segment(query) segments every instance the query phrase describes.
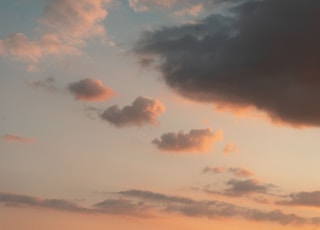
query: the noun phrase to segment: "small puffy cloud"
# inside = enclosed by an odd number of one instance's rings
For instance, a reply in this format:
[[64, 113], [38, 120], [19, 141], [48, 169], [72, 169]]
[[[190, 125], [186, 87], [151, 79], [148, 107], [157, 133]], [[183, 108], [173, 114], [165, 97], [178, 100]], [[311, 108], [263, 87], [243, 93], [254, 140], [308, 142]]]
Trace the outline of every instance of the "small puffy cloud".
[[230, 143], [229, 143], [225, 144], [225, 145], [222, 151], [223, 151], [223, 154], [225, 154], [238, 153], [238, 146], [234, 144]]
[[295, 206], [293, 205], [301, 206], [305, 206], [320, 207], [320, 191], [314, 191], [310, 192], [305, 192], [293, 193], [289, 195], [290, 200], [286, 200], [277, 202], [278, 204], [285, 205], [290, 205]]
[[70, 83], [68, 86], [69, 91], [75, 96], [77, 100], [84, 101], [104, 101], [108, 99], [112, 96], [114, 95], [114, 93], [111, 89], [104, 86], [100, 80], [92, 79], [93, 78], [89, 78], [78, 81], [79, 82]]
[[320, 69], [319, 61], [320, 57], [320, 28], [318, 22], [320, 18], [320, 1], [316, 0], [303, 1], [299, 0], [260, 0], [258, 1], [237, 1], [241, 3], [235, 7], [228, 8], [226, 13], [217, 12], [193, 24], [184, 24], [179, 26], [165, 27], [144, 33], [134, 48], [138, 57], [147, 57], [151, 60], [157, 60], [156, 64], [162, 74], [165, 83], [176, 92], [183, 96], [196, 101], [222, 104], [245, 108], [253, 107], [260, 111], [265, 112], [272, 121], [285, 123], [294, 126], [320, 126], [320, 106], [318, 102], [320, 98], [320, 83], [319, 79]]
[[6, 134], [2, 136], [2, 139], [7, 142], [18, 143], [25, 143], [30, 144], [35, 142], [35, 139], [33, 138], [21, 137], [23, 136], [10, 134]]
[[176, 132], [178, 133], [171, 132], [163, 134], [158, 140], [158, 138], [153, 140], [152, 143], [156, 145], [160, 150], [175, 152], [205, 152], [210, 150], [212, 146], [215, 141], [222, 141], [222, 131], [220, 130], [215, 133], [209, 128], [206, 129], [193, 129], [188, 132], [190, 133]]
[[104, 120], [117, 127], [134, 126], [141, 126], [147, 124], [155, 125], [158, 124], [157, 117], [165, 111], [165, 107], [159, 100], [139, 96], [135, 99], [131, 105], [126, 106], [121, 109], [116, 105], [114, 105], [106, 109], [100, 116]]

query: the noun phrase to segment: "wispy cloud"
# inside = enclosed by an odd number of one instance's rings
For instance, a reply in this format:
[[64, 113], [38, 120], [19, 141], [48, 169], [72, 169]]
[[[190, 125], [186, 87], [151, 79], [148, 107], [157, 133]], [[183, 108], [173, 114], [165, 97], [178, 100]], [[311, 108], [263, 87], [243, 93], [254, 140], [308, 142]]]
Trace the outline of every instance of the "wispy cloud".
[[29, 80], [31, 79], [26, 80], [26, 84], [30, 86], [31, 88], [36, 89], [40, 89], [40, 88], [45, 90], [49, 92], [54, 92], [58, 91], [58, 89], [55, 84], [56, 83], [55, 78], [51, 77], [48, 78], [44, 80], [37, 80], [39, 79], [33, 80]]
[[35, 142], [35, 138], [23, 137], [19, 135], [10, 134], [6, 134], [2, 136], [2, 139], [7, 142], [18, 143], [23, 143], [30, 144]]
[[212, 167], [208, 166], [204, 168], [202, 172], [205, 173], [212, 173], [216, 174], [225, 173], [230, 173], [234, 175], [234, 176], [243, 177], [249, 177], [254, 175], [254, 173], [248, 169], [241, 167]]
[[104, 120], [117, 127], [137, 126], [141, 126], [147, 124], [156, 125], [159, 123], [157, 117], [165, 111], [165, 107], [159, 100], [143, 97], [137, 97], [131, 105], [126, 106], [121, 109], [116, 104], [106, 109], [99, 117]]
[[209, 128], [205, 129], [191, 129], [188, 133], [178, 132], [177, 133], [173, 132], [166, 133], [161, 136], [160, 139], [155, 139], [151, 142], [154, 144], [161, 150], [175, 152], [205, 152], [211, 150], [212, 146], [215, 141], [222, 141], [222, 131], [213, 132], [213, 130]]

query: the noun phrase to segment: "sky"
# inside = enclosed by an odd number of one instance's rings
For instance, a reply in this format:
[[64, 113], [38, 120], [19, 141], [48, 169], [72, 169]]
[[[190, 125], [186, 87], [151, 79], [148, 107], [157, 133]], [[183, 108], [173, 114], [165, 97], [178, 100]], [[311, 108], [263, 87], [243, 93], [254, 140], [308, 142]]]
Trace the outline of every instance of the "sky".
[[0, 0], [0, 229], [21, 230], [41, 230], [134, 229], [203, 230], [216, 228], [221, 230], [256, 229], [294, 230], [299, 229], [320, 229], [320, 144], [319, 140], [320, 112], [320, 2], [316, 0], [49, 0]]

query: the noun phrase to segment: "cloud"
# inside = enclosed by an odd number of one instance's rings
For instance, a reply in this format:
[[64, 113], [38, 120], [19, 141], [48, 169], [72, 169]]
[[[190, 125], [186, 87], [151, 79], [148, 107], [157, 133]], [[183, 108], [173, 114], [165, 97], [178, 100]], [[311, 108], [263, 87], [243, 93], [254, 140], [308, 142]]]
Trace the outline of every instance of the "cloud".
[[0, 192], [0, 203], [2, 203], [9, 206], [17, 206], [26, 205], [34, 207], [41, 207], [59, 210], [63, 211], [84, 212], [88, 212], [89, 210], [83, 207], [78, 206], [77, 204], [66, 200], [60, 199], [44, 199], [30, 196], [14, 194]]
[[165, 195], [165, 194], [141, 190], [128, 190], [115, 193], [114, 195], [122, 196], [116, 199], [107, 199], [97, 203], [89, 207], [83, 207], [73, 202], [62, 199], [45, 199], [37, 197], [0, 192], [0, 204], [7, 206], [23, 207], [24, 206], [46, 208], [62, 211], [92, 213], [100, 213], [110, 215], [122, 215], [142, 218], [151, 217], [155, 214], [177, 214], [190, 217], [206, 217], [211, 219], [223, 217], [224, 218], [242, 218], [248, 220], [271, 222], [283, 225], [294, 224], [308, 224], [319, 225], [319, 217], [310, 218], [306, 218], [293, 213], [287, 214], [279, 210], [275, 210], [267, 211], [239, 206], [231, 203], [214, 200], [197, 200], [185, 197]]
[[156, 7], [160, 7], [169, 8], [173, 5], [180, 0], [129, 0], [129, 4], [132, 9], [137, 12], [144, 12], [150, 10], [150, 8]]
[[35, 89], [41, 88], [49, 92], [54, 92], [58, 91], [58, 89], [55, 84], [55, 79], [52, 77], [50, 77], [44, 80], [29, 80], [29, 78], [26, 82], [26, 84]]
[[9, 57], [15, 59], [31, 62], [37, 62], [42, 58], [51, 55], [59, 55], [64, 54], [73, 55], [77, 55], [82, 52], [78, 48], [86, 44], [85, 39], [96, 37], [105, 37], [105, 30], [102, 24], [102, 22], [107, 15], [107, 11], [102, 6], [110, 1], [108, 0], [50, 0], [47, 4], [39, 20], [40, 24], [40, 31], [37, 36], [30, 40], [23, 33], [15, 33], [0, 41], [0, 55]]
[[149, 62], [157, 60], [158, 66], [167, 85], [180, 94], [190, 99], [202, 102], [210, 102], [241, 107], [252, 106], [261, 111], [266, 112], [273, 121], [286, 123], [296, 126], [320, 126], [320, 107], [317, 103], [320, 99], [320, 82], [318, 78], [320, 71], [318, 63], [320, 56], [320, 28], [318, 22], [320, 18], [320, 2], [316, 0], [303, 1], [299, 0], [263, 0], [246, 2], [235, 7], [229, 8], [226, 14], [213, 14], [197, 23], [171, 27], [163, 27], [157, 30], [145, 32], [134, 48], [135, 53], [142, 57], [149, 57]]
[[156, 145], [160, 150], [175, 152], [205, 152], [210, 150], [214, 142], [222, 140], [222, 131], [220, 130], [215, 133], [210, 129], [208, 128], [206, 129], [193, 129], [189, 131], [189, 133], [178, 132], [178, 133], [171, 132], [163, 134], [158, 140], [158, 138], [153, 140], [152, 143]]
[[101, 212], [110, 214], [127, 215], [141, 217], [145, 217], [150, 216], [146, 213], [151, 209], [151, 206], [147, 206], [142, 202], [138, 202], [136, 203], [132, 201], [124, 199], [110, 199], [103, 201], [96, 204], [93, 206], [96, 208]]
[[248, 220], [274, 222], [282, 225], [295, 224], [317, 224], [317, 218], [312, 218], [310, 219], [293, 214], [287, 214], [279, 210], [266, 211], [239, 206], [234, 204], [215, 200], [196, 200], [185, 197], [170, 196], [164, 194], [141, 190], [129, 190], [117, 193], [119, 194], [136, 199], [140, 202], [151, 202], [154, 208], [158, 205], [160, 211], [170, 214], [171, 213], [175, 213], [191, 217], [196, 217], [219, 218], [219, 217], [230, 218], [241, 217]]
[[257, 180], [252, 179], [240, 180], [232, 179], [227, 182], [228, 187], [229, 185], [230, 187], [222, 192], [224, 195], [239, 196], [246, 195], [254, 193], [266, 193], [268, 192], [271, 185], [267, 185], [259, 183]]
[[225, 144], [225, 145], [222, 151], [223, 151], [224, 154], [237, 153], [238, 151], [238, 146], [234, 144], [230, 143], [229, 143]]
[[150, 124], [154, 125], [158, 124], [157, 117], [165, 111], [165, 107], [160, 101], [156, 99], [152, 99], [144, 97], [137, 97], [131, 105], [126, 106], [121, 109], [116, 105], [114, 105], [106, 109], [100, 116], [104, 120], [117, 127], [134, 126], [141, 126], [146, 124]]
[[203, 4], [199, 3], [197, 4], [196, 4], [188, 8], [184, 8], [180, 10], [175, 11], [174, 14], [177, 16], [187, 15], [196, 16], [200, 14], [204, 7], [203, 8]]
[[243, 177], [249, 177], [254, 175], [255, 174], [251, 171], [245, 168], [239, 167], [233, 167], [227, 168], [229, 167], [212, 167], [208, 166], [204, 168], [202, 172], [205, 173], [212, 173], [217, 174], [224, 173], [228, 172], [233, 174], [234, 176]]
[[32, 138], [23, 137], [19, 135], [10, 134], [6, 134], [2, 136], [2, 139], [7, 142], [18, 143], [25, 143], [30, 144], [35, 142], [35, 140], [36, 139]]
[[90, 78], [86, 78], [77, 82], [71, 83], [68, 86], [68, 90], [75, 96], [77, 100], [86, 101], [104, 101], [108, 99], [112, 96], [114, 95], [114, 93], [111, 89], [104, 86], [100, 80], [98, 80]]
[[305, 192], [293, 193], [289, 195], [290, 199], [291, 200], [286, 200], [277, 202], [277, 204], [286, 205], [299, 206], [303, 206], [320, 207], [320, 191], [315, 191], [311, 192]]

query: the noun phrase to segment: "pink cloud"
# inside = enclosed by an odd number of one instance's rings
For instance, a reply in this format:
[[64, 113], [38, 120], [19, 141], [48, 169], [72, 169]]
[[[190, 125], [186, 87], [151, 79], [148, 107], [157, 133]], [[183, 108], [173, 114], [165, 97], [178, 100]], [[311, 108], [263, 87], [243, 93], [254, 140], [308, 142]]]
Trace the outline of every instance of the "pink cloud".
[[238, 146], [234, 144], [230, 143], [229, 143], [225, 144], [225, 145], [223, 149], [223, 153], [225, 154], [238, 153]]
[[105, 37], [105, 30], [102, 24], [102, 22], [107, 15], [107, 11], [102, 7], [110, 0], [51, 0], [46, 6], [39, 21], [40, 23], [40, 31], [39, 35], [31, 39], [27, 38], [24, 34], [18, 33], [13, 34], [2, 40], [0, 40], [0, 55], [20, 60], [37, 63], [43, 57], [51, 55], [77, 55], [81, 54], [80, 48], [86, 44], [85, 39], [96, 37]]
[[2, 139], [7, 142], [18, 143], [25, 143], [30, 144], [35, 142], [35, 139], [33, 138], [28, 138], [17, 135], [9, 134], [5, 134], [7, 135], [3, 135]]
[[78, 81], [79, 82], [70, 83], [68, 87], [69, 91], [75, 96], [77, 100], [84, 101], [104, 101], [110, 98], [110, 97], [114, 95], [114, 94], [113, 90], [109, 88], [104, 86], [102, 82], [99, 80], [88, 78]]

